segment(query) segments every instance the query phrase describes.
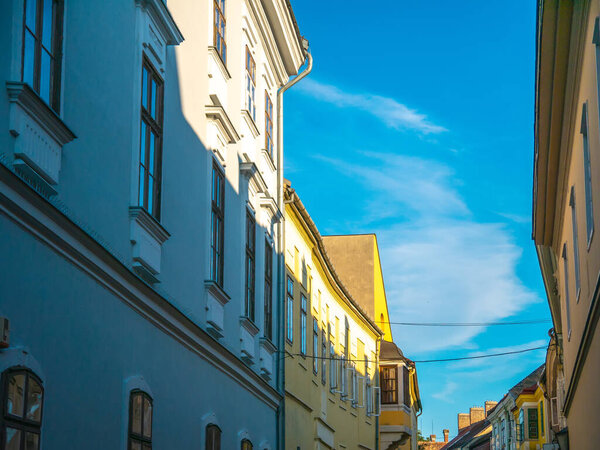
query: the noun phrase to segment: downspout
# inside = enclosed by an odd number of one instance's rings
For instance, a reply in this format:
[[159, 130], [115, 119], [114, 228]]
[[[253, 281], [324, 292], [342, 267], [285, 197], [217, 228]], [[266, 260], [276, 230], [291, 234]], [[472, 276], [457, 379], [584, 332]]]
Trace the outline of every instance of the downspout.
[[[312, 57], [309, 51], [309, 44], [306, 39], [302, 39], [302, 45], [306, 58], [307, 64], [304, 70], [277, 90], [277, 116], [276, 120], [277, 134], [277, 205], [281, 216], [277, 224], [278, 272], [278, 294], [276, 298], [285, 299], [285, 229], [284, 222], [285, 206], [283, 196], [283, 93], [309, 74], [312, 69]], [[285, 372], [285, 361], [282, 356], [285, 351], [285, 344], [284, 317], [285, 313], [284, 302], [280, 301], [278, 307], [277, 323], [278, 339], [277, 365], [277, 387], [282, 396], [277, 412], [277, 449], [285, 450]]]

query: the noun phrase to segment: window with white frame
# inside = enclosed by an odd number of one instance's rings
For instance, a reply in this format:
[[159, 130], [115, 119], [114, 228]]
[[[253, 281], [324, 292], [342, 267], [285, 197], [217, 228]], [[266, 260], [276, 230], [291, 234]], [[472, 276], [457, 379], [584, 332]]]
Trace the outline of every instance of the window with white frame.
[[572, 185], [570, 195], [570, 201], [569, 203], [571, 211], [572, 226], [573, 246], [573, 261], [575, 280], [575, 286], [576, 290], [575, 292], [577, 301], [579, 300], [580, 288], [580, 278], [579, 255], [578, 234], [578, 230], [576, 210], [576, 205], [574, 185], [573, 187]]
[[563, 257], [564, 286], [565, 304], [566, 322], [567, 326], [568, 340], [570, 340], [571, 332], [570, 307], [569, 279], [568, 259], [567, 254], [567, 248], [566, 243], [563, 246], [562, 259]]
[[225, 175], [216, 161], [213, 161], [211, 191], [211, 251], [210, 268], [211, 280], [223, 288], [224, 247], [224, 234], [225, 204], [224, 206], [225, 197], [224, 193]]
[[286, 301], [287, 317], [286, 336], [286, 340], [291, 344], [293, 341], [293, 314], [294, 292], [294, 281], [289, 275], [287, 278]]
[[317, 318], [313, 318], [313, 373], [316, 374], [318, 373], [318, 356], [319, 352], [318, 341], [319, 333], [318, 322]]
[[214, 12], [213, 35], [213, 44], [225, 64], [227, 61], [227, 51], [225, 39], [225, 31], [226, 27], [225, 14], [225, 0], [214, 0]]
[[265, 148], [273, 160], [274, 156], [273, 152], [274, 148], [273, 129], [273, 104], [269, 95], [265, 89]]
[[586, 101], [582, 107], [582, 113], [581, 128], [580, 130], [582, 137], [584, 168], [585, 201], [586, 215], [587, 241], [589, 245], [594, 229], [593, 209], [592, 194], [592, 183], [591, 166], [588, 133], [588, 125], [589, 121], [588, 116], [588, 104]]
[[307, 298], [302, 292], [301, 296], [300, 313], [300, 351], [302, 355], [306, 355], [307, 349]]
[[256, 91], [256, 65], [253, 57], [247, 45], [246, 47], [246, 108], [253, 120], [256, 120], [255, 89]]

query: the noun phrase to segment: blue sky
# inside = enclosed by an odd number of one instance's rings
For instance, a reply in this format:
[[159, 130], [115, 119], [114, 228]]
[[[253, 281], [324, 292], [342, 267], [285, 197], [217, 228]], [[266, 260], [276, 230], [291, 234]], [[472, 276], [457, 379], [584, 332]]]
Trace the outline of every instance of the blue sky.
[[[285, 177], [290, 179], [323, 234], [377, 232], [392, 321], [492, 321], [550, 318], [531, 235], [535, 34], [535, 1], [515, 0], [499, 2], [433, 0], [426, 2], [393, 1], [377, 2], [370, 7], [356, 0], [297, 0], [292, 3], [302, 32], [310, 41], [315, 66], [311, 75], [285, 94]], [[457, 433], [456, 414], [488, 400], [499, 400], [508, 389], [544, 361], [544, 350], [519, 355], [464, 362], [417, 364], [423, 407], [420, 427], [425, 435], [442, 435], [442, 428], [449, 428], [451, 437]], [[514, 327], [420, 329], [393, 326], [394, 341], [414, 360], [476, 355], [546, 345], [549, 323]]]

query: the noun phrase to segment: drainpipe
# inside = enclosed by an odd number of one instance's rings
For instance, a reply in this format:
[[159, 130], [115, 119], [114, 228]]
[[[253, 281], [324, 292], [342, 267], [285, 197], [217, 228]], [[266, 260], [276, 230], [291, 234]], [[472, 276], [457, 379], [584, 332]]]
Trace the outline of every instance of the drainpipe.
[[[307, 63], [305, 69], [297, 75], [294, 79], [290, 80], [278, 90], [277, 95], [277, 178], [277, 204], [281, 217], [277, 224], [278, 256], [278, 294], [276, 298], [285, 299], [285, 231], [284, 220], [285, 206], [283, 198], [283, 93], [309, 74], [312, 69], [312, 57], [309, 51], [309, 42], [303, 38], [302, 45]], [[284, 432], [285, 422], [285, 386], [284, 382], [285, 362], [283, 358], [285, 350], [284, 314], [285, 314], [284, 302], [280, 300], [277, 318], [278, 342], [277, 363], [276, 367], [277, 373], [277, 388], [283, 397], [277, 411], [277, 449], [285, 450], [285, 436]]]

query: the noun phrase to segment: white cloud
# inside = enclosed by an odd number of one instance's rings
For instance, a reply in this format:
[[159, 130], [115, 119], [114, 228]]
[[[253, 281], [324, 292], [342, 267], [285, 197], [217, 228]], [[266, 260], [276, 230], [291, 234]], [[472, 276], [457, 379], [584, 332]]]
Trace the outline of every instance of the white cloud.
[[447, 381], [443, 389], [440, 391], [431, 395], [433, 397], [439, 400], [449, 403], [453, 403], [454, 399], [453, 395], [459, 386], [457, 382], [451, 381]]
[[[319, 156], [318, 158], [360, 183], [371, 193], [363, 205], [364, 213], [356, 231], [375, 231], [378, 236], [386, 286], [388, 305], [392, 321], [411, 322], [485, 322], [498, 321], [516, 314], [532, 303], [538, 301], [538, 297], [523, 284], [515, 272], [522, 252], [505, 226], [497, 223], [485, 223], [474, 220], [464, 200], [456, 188], [460, 183], [451, 169], [440, 162], [407, 156], [365, 152], [352, 162]], [[392, 326], [395, 341], [408, 355], [454, 348], [477, 348], [474, 338], [484, 331], [485, 327], [443, 328]]]
[[432, 123], [428, 120], [427, 116], [412, 109], [392, 98], [368, 93], [352, 93], [343, 91], [335, 86], [319, 82], [309, 78], [296, 86], [298, 90], [318, 100], [326, 102], [342, 108], [353, 108], [368, 113], [380, 120], [388, 127], [399, 130], [414, 130], [424, 134], [435, 134], [447, 131], [444, 127]]

